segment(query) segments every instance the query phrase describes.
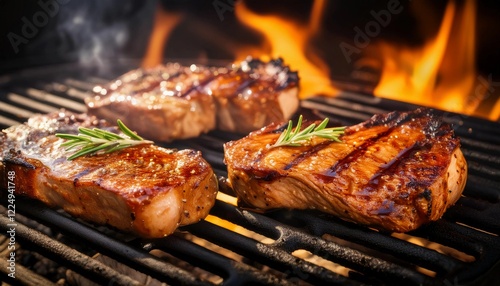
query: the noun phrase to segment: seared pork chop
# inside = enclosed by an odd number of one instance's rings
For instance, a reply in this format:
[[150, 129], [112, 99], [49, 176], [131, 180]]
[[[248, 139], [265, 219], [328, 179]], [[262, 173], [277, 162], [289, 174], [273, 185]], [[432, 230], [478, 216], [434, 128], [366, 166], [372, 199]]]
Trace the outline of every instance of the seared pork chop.
[[298, 78], [296, 73], [290, 71], [288, 67], [284, 66], [282, 59], [272, 60], [267, 63], [257, 60], [250, 59], [240, 63], [239, 67], [228, 70], [228, 72], [219, 74], [207, 87], [207, 92], [212, 95], [216, 104], [217, 129], [227, 131], [242, 133], [248, 133], [261, 128], [273, 122], [281, 122], [290, 118], [298, 108], [299, 104], [298, 95]]
[[411, 112], [394, 112], [383, 115], [376, 115], [366, 122], [346, 128], [340, 143], [314, 137], [308, 145], [296, 147], [271, 147], [286, 126], [273, 124], [252, 133], [243, 139], [225, 143], [225, 162], [228, 168], [228, 179], [241, 202], [262, 210], [281, 208], [298, 209], [316, 209], [364, 225], [391, 232], [408, 232], [426, 223], [439, 219], [448, 207], [454, 204], [461, 195], [465, 185], [467, 174], [466, 162], [460, 149], [459, 139], [454, 136], [453, 130], [429, 109], [418, 109]]
[[[97, 127], [116, 132], [117, 128], [109, 125], [104, 121], [85, 115], [75, 115], [63, 111], [47, 115], [36, 115], [24, 124], [8, 128], [1, 133], [0, 155], [3, 159], [2, 173], [15, 172], [15, 195], [37, 199], [52, 207], [61, 208], [72, 215], [97, 224], [104, 224], [145, 237], [162, 237], [172, 233], [180, 225], [192, 224], [206, 217], [214, 203], [217, 191], [217, 183], [211, 168], [198, 151], [190, 150], [171, 150], [152, 145], [140, 145], [105, 154], [83, 156], [70, 161], [66, 159], [70, 155], [61, 144], [65, 141], [53, 135], [57, 133], [77, 133], [77, 128], [81, 126], [89, 128]], [[2, 188], [6, 187], [3, 181]]]
[[86, 103], [89, 114], [113, 122], [120, 118], [126, 125], [146, 138], [158, 141], [170, 141], [174, 139], [180, 139], [194, 137], [207, 132], [215, 128], [215, 105], [210, 95], [203, 91], [203, 86], [213, 79], [213, 74], [217, 71], [203, 68], [194, 68], [184, 67], [177, 64], [169, 64], [150, 69], [141, 69], [130, 71], [106, 86], [94, 88], [95, 95], [86, 99]]
[[132, 129], [152, 140], [165, 141], [195, 137], [214, 129], [247, 133], [258, 129], [272, 122], [280, 122], [291, 117], [298, 107], [298, 74], [290, 71], [279, 58], [266, 63], [259, 60], [250, 59], [227, 68], [218, 68], [192, 65], [188, 67], [173, 63], [166, 64], [150, 69], [138, 69], [129, 72], [105, 86], [94, 88], [94, 96], [85, 99], [89, 114], [114, 122], [119, 118]]

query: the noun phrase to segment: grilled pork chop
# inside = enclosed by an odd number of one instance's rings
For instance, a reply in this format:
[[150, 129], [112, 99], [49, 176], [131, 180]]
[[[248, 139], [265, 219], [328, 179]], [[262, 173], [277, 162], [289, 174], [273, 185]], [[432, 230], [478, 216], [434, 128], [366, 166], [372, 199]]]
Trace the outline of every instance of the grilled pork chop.
[[383, 115], [376, 115], [367, 121], [347, 128], [341, 137], [342, 143], [314, 137], [308, 146], [290, 147], [270, 147], [277, 139], [286, 126], [273, 124], [252, 133], [242, 139], [225, 144], [225, 162], [228, 168], [228, 179], [240, 202], [264, 210], [279, 208], [302, 209], [316, 209], [364, 225], [392, 232], [408, 232], [426, 223], [439, 219], [447, 209], [457, 201], [463, 191], [467, 175], [466, 162], [459, 148], [459, 139], [454, 136], [453, 130], [429, 109], [418, 109], [411, 112], [394, 112]]
[[238, 68], [229, 69], [226, 73], [221, 73], [207, 85], [207, 92], [212, 95], [216, 104], [217, 129], [232, 132], [247, 133], [259, 129], [273, 122], [281, 122], [290, 118], [298, 108], [299, 104], [298, 95], [298, 80], [297, 73], [291, 72], [288, 67], [284, 66], [282, 59], [272, 60], [267, 63], [257, 60], [249, 59], [240, 63]]
[[11, 171], [15, 171], [15, 195], [24, 196], [39, 200], [52, 207], [61, 208], [70, 214], [98, 224], [107, 224], [124, 231], [131, 232], [144, 237], [162, 237], [172, 233], [178, 226], [194, 223], [204, 218], [215, 202], [217, 183], [211, 168], [198, 151], [189, 150], [171, 150], [152, 145], [138, 145], [107, 154], [80, 157], [70, 161], [66, 159], [69, 155], [61, 145], [65, 141], [53, 135], [57, 133], [76, 133], [79, 126], [90, 128], [96, 127], [115, 132], [117, 128], [109, 126], [104, 121], [85, 115], [75, 115], [63, 111], [47, 115], [38, 115], [31, 118], [27, 123], [5, 129], [0, 136], [0, 155], [3, 159], [2, 171], [6, 174]]
[[93, 88], [98, 92], [95, 96], [86, 99], [86, 103], [89, 114], [113, 122], [120, 119], [128, 126], [146, 138], [159, 141], [170, 141], [174, 139], [178, 139], [194, 137], [207, 132], [215, 128], [215, 105], [210, 95], [203, 91], [202, 87], [212, 79], [214, 71], [209, 69], [184, 67], [177, 64], [169, 64], [146, 70], [141, 69], [130, 71], [106, 86]]
[[259, 60], [249, 59], [229, 68], [217, 68], [191, 65], [187, 67], [172, 63], [149, 69], [138, 69], [129, 72], [103, 87], [94, 88], [95, 95], [86, 99], [89, 114], [114, 122], [119, 118], [132, 129], [150, 139], [164, 141], [194, 137], [214, 129], [247, 133], [258, 129], [275, 121], [280, 122], [291, 117], [298, 107], [298, 75], [288, 69], [280, 59], [265, 63]]

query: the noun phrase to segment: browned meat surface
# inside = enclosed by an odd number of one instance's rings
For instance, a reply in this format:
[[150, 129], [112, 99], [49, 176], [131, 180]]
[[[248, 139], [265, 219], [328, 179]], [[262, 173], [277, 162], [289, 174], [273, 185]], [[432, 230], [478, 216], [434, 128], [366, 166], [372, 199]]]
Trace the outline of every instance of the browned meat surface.
[[211, 96], [203, 91], [203, 86], [213, 79], [213, 71], [209, 69], [183, 67], [176, 64], [170, 64], [147, 70], [140, 69], [131, 71], [104, 87], [97, 87], [93, 89], [97, 92], [95, 96], [86, 99], [86, 104], [88, 108], [88, 113], [111, 122], [121, 119], [125, 124], [146, 138], [159, 141], [167, 141], [198, 136], [211, 130], [215, 127], [215, 105]]
[[412, 112], [394, 112], [383, 115], [376, 115], [366, 122], [347, 128], [340, 144], [315, 137], [307, 146], [270, 148], [284, 129], [283, 125], [274, 124], [252, 133], [240, 140], [227, 143], [225, 147], [225, 162], [228, 168], [228, 178], [240, 201], [256, 208], [264, 210], [279, 208], [302, 209], [317, 209], [363, 225], [394, 232], [405, 232], [416, 229], [423, 224], [439, 219], [448, 207], [454, 204], [461, 195], [466, 182], [467, 166], [459, 145], [459, 139], [454, 136], [453, 130], [429, 109], [418, 109]]
[[[66, 159], [69, 155], [60, 144], [65, 141], [54, 136], [54, 133], [77, 133], [78, 126], [104, 128], [110, 130], [117, 130], [94, 117], [61, 112], [48, 115], [37, 115], [24, 124], [7, 128], [1, 135], [0, 156], [3, 160], [2, 172], [15, 171], [15, 195], [25, 196], [39, 200], [52, 207], [61, 208], [70, 214], [98, 224], [104, 224], [145, 237], [161, 237], [172, 233], [178, 226], [194, 223], [206, 217], [215, 202], [217, 183], [211, 168], [198, 151], [189, 150], [175, 151], [152, 145], [141, 145], [106, 154], [80, 157], [70, 161]], [[3, 181], [2, 190], [6, 186]]]
[[164, 141], [194, 137], [214, 129], [247, 133], [274, 122], [280, 122], [291, 117], [298, 107], [298, 79], [297, 74], [289, 71], [280, 60], [274, 60], [267, 63], [250, 59], [230, 68], [217, 68], [191, 65], [187, 67], [171, 63], [151, 69], [139, 69], [131, 71], [103, 87], [99, 86], [94, 89], [95, 95], [86, 99], [89, 114], [114, 122], [119, 118], [128, 126], [148, 139]]
[[243, 133], [254, 131], [274, 122], [281, 122], [290, 118], [298, 108], [299, 104], [298, 95], [298, 79], [296, 74], [289, 71], [288, 67], [283, 66], [283, 62], [279, 59], [266, 63], [256, 60], [243, 61], [238, 69], [231, 69], [226, 73], [222, 73], [209, 83], [208, 90], [215, 100], [217, 113], [217, 128], [221, 130]]

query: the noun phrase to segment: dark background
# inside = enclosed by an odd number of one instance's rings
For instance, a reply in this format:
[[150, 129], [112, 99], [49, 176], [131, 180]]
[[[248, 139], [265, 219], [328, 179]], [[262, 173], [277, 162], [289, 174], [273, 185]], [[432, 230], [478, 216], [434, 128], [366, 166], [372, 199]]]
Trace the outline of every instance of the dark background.
[[[120, 58], [142, 58], [145, 52], [153, 22], [155, 9], [159, 7], [185, 15], [172, 33], [163, 55], [168, 59], [196, 59], [200, 58], [232, 60], [234, 56], [233, 50], [243, 46], [258, 45], [263, 41], [261, 36], [238, 22], [232, 8], [242, 1], [224, 0], [204, 1], [184, 0], [157, 1], [137, 0], [89, 0], [85, 1], [67, 0], [52, 1], [48, 0], [39, 0], [44, 3], [50, 2], [57, 3], [59, 10], [28, 42], [19, 44], [19, 52], [16, 53], [8, 38], [9, 32], [22, 36], [23, 17], [31, 22], [36, 13], [43, 10], [37, 1], [19, 0], [14, 1], [0, 0], [0, 74], [28, 67], [65, 62], [77, 62], [83, 64], [93, 64]], [[384, 9], [389, 1], [342, 1], [338, 0], [327, 2], [321, 32], [313, 41], [317, 51], [331, 67], [333, 74], [350, 76], [353, 66], [345, 61], [338, 46], [341, 41], [351, 41], [355, 34], [352, 27], [361, 26], [371, 19], [370, 11]], [[443, 11], [447, 1], [424, 0], [422, 6], [426, 7], [425, 15], [417, 15], [410, 9], [404, 9], [402, 13], [394, 16], [390, 25], [381, 30], [379, 39], [407, 45], [420, 45], [437, 31]], [[476, 41], [476, 62], [479, 73], [492, 76], [497, 79], [500, 74], [500, 20], [500, 4], [496, 1], [478, 1], [478, 11]], [[306, 23], [309, 19], [312, 1], [245, 1], [246, 5], [256, 12], [266, 14], [271, 13]], [[401, 5], [408, 7], [410, 1], [401, 1]]]

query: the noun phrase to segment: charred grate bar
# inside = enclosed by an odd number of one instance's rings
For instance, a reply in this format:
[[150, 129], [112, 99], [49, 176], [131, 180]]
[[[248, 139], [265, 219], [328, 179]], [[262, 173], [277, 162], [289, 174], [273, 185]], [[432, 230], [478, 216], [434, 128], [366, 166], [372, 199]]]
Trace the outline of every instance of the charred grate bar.
[[[462, 140], [462, 149], [469, 165], [469, 175], [464, 195], [445, 215], [442, 220], [405, 235], [382, 233], [312, 211], [277, 211], [261, 214], [238, 208], [228, 201], [218, 200], [208, 219], [197, 224], [181, 228], [179, 232], [163, 239], [149, 240], [127, 237], [105, 228], [92, 226], [46, 207], [39, 203], [21, 199], [16, 200], [16, 212], [29, 218], [30, 224], [19, 223], [16, 236], [22, 247], [42, 255], [99, 284], [136, 285], [146, 281], [118, 267], [110, 266], [94, 257], [96, 253], [108, 256], [117, 262], [160, 281], [175, 285], [288, 285], [292, 284], [319, 285], [327, 283], [337, 285], [390, 284], [427, 285], [486, 285], [499, 279], [500, 259], [500, 181], [500, 135], [497, 131], [500, 124], [458, 114], [443, 112], [444, 119], [451, 123]], [[63, 108], [76, 112], [85, 111], [83, 100], [95, 85], [103, 83], [135, 67], [135, 63], [112, 64], [104, 74], [98, 69], [69, 65], [38, 68], [0, 77], [0, 128], [22, 122], [35, 113], [45, 113]], [[312, 98], [301, 102], [301, 112], [329, 117], [332, 121], [344, 125], [356, 124], [369, 118], [376, 113], [413, 109], [418, 106], [363, 94], [346, 92], [334, 98]], [[227, 174], [223, 160], [222, 145], [229, 140], [239, 139], [241, 135], [215, 131], [195, 139], [178, 141], [164, 145], [168, 147], [199, 149], [221, 177]], [[54, 232], [48, 235], [32, 228], [33, 223], [47, 226]], [[7, 230], [4, 215], [2, 219], [2, 235]], [[60, 233], [68, 240], [60, 241], [53, 233]], [[228, 198], [232, 195], [230, 191], [222, 188]], [[33, 277], [37, 276], [35, 269], [25, 269], [33, 272]], [[78, 245], [86, 245], [85, 249], [79, 249]]]
[[[22, 224], [17, 223], [16, 226], [16, 235], [18, 238], [20, 243], [28, 247], [32, 247], [48, 257], [77, 269], [78, 272], [85, 274], [97, 283], [106, 283], [110, 281], [114, 281], [120, 285], [140, 285], [140, 283], [124, 275], [122, 275], [111, 268], [103, 264], [98, 262], [87, 256], [45, 235]], [[3, 234], [11, 228], [7, 226], [11, 223], [8, 218], [4, 216], [0, 216], [0, 223]], [[15, 279], [9, 282], [14, 282], [15, 285]]]
[[[213, 212], [217, 216], [225, 218], [237, 224], [275, 239], [272, 244], [262, 244], [258, 242], [251, 242], [246, 239], [242, 241], [235, 233], [231, 232], [221, 235], [208, 231], [206, 227], [186, 227], [192, 232], [206, 238], [215, 243], [224, 245], [232, 250], [245, 253], [245, 257], [249, 257], [266, 264], [276, 264], [275, 268], [285, 271], [290, 269], [303, 275], [305, 280], [315, 283], [327, 282], [332, 283], [348, 283], [342, 279], [333, 275], [324, 269], [315, 267], [304, 261], [298, 261], [290, 253], [298, 249], [305, 249], [315, 254], [335, 261], [361, 273], [372, 275], [379, 273], [384, 273], [385, 279], [393, 283], [406, 281], [415, 284], [425, 284], [428, 279], [419, 273], [369, 255], [348, 247], [344, 247], [336, 243], [326, 241], [315, 235], [311, 235], [296, 228], [279, 222], [266, 216], [243, 210], [218, 202]], [[292, 212], [286, 212], [285, 216]]]
[[[144, 270], [149, 275], [160, 280], [169, 283], [180, 283], [184, 285], [209, 285], [193, 278], [188, 272], [173, 265], [168, 264], [138, 247], [132, 247], [119, 240], [101, 233], [92, 228], [72, 219], [62, 215], [55, 211], [47, 208], [40, 203], [27, 200], [20, 200], [16, 205], [22, 212], [31, 218], [38, 220], [42, 223], [52, 227], [65, 234], [72, 237], [76, 240], [83, 241], [91, 245], [97, 250], [102, 253], [111, 256], [140, 271]], [[43, 245], [48, 249], [46, 253], [54, 253], [60, 255], [69, 250], [63, 249], [61, 251], [57, 243], [52, 244], [46, 241], [40, 242], [33, 242], [37, 245]], [[120, 285], [124, 284], [127, 285], [131, 281], [123, 281], [120, 275], [113, 274], [107, 282], [112, 281]], [[38, 246], [33, 248], [38, 251]]]

